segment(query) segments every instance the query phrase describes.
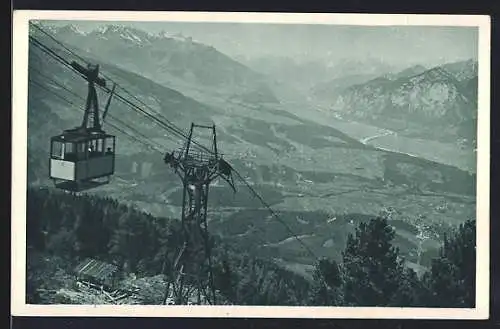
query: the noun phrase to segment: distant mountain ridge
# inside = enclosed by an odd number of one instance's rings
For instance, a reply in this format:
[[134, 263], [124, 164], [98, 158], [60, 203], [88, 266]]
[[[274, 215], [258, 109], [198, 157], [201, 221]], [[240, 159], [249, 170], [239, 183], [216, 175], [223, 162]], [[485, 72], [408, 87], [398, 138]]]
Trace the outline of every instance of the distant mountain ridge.
[[427, 69], [426, 67], [417, 64], [407, 68], [395, 73], [390, 73], [386, 75], [387, 78], [391, 80], [396, 80], [402, 78], [406, 78], [420, 74], [426, 71]]
[[72, 25], [58, 27], [45, 25], [41, 27], [63, 42], [85, 52], [95, 58], [118, 66], [123, 69], [139, 74], [147, 78], [184, 93], [197, 89], [203, 91], [234, 95], [239, 95], [247, 92], [261, 91], [267, 88], [265, 77], [222, 53], [213, 47], [195, 41], [190, 37], [164, 32], [152, 34], [139, 29], [117, 25], [107, 25], [89, 32], [84, 32]]
[[[477, 78], [477, 74], [467, 64], [474, 65], [470, 61], [463, 63], [455, 63], [444, 66], [435, 67], [414, 75], [406, 76], [395, 75], [396, 79], [381, 77], [373, 79], [363, 84], [350, 86], [337, 99], [333, 107], [344, 108], [347, 101], [351, 106], [346, 111], [354, 112], [359, 116], [387, 113], [392, 114], [399, 114], [394, 111], [404, 111], [408, 113], [423, 111], [424, 115], [432, 120], [444, 118], [448, 119], [457, 113], [466, 116], [470, 114], [451, 111], [461, 109], [460, 105], [466, 105], [472, 102], [464, 94], [464, 88], [471, 79]], [[366, 108], [359, 108], [361, 104], [374, 106]], [[456, 70], [461, 66], [466, 70]], [[454, 118], [460, 120], [462, 116]], [[468, 93], [472, 96], [476, 93]], [[366, 100], [368, 96], [372, 100]], [[458, 104], [460, 108], [455, 108]], [[361, 113], [363, 109], [366, 113]], [[448, 69], [453, 67], [455, 70]]]
[[329, 102], [331, 110], [358, 120], [368, 120], [372, 122], [378, 122], [392, 120], [409, 120], [416, 124], [429, 125], [433, 127], [454, 127], [459, 131], [459, 136], [471, 140], [475, 139], [475, 120], [477, 116], [477, 62], [473, 60], [469, 60], [441, 65], [428, 69], [421, 66], [414, 66], [394, 74], [389, 74], [370, 79], [366, 76], [358, 77], [358, 81], [353, 77], [334, 80], [313, 90], [314, 95]]
[[275, 56], [265, 56], [260, 58], [248, 59], [241, 58], [241, 61], [254, 70], [260, 72], [280, 81], [285, 81], [297, 88], [303, 88], [308, 89], [319, 84], [328, 83], [330, 80], [341, 79], [345, 77], [356, 76], [360, 77], [362, 76], [375, 77], [390, 72], [396, 68], [380, 60], [368, 58], [364, 60], [347, 58], [334, 60], [327, 57], [308, 61], [298, 61], [291, 57]]

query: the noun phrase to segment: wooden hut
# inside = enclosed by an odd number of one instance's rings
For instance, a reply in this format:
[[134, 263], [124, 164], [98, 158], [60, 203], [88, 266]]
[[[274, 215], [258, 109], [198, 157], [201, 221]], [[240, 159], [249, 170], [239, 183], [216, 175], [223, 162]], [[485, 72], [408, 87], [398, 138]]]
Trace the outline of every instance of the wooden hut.
[[103, 289], [114, 289], [116, 282], [116, 276], [118, 269], [115, 265], [89, 258], [79, 264], [75, 269], [75, 273], [77, 281], [83, 282], [99, 287]]

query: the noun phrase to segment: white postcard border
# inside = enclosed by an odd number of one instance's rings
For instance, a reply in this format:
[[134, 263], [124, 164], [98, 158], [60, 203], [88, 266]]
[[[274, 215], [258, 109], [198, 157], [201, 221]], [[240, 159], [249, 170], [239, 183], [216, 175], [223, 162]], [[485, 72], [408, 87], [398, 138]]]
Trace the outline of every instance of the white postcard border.
[[[12, 277], [11, 292], [11, 314], [17, 316], [77, 316], [148, 317], [225, 317], [306, 318], [382, 318], [435, 319], [487, 319], [489, 315], [490, 256], [489, 241], [490, 133], [490, 16], [470, 15], [417, 15], [355, 14], [253, 13], [179, 12], [72, 11], [23, 11], [13, 11], [13, 73], [12, 148], [12, 188], [11, 223], [12, 249], [11, 272]], [[381, 26], [402, 25], [439, 26], [470, 26], [479, 28], [478, 103], [477, 194], [477, 226], [476, 307], [471, 309], [359, 307], [332, 307], [230, 306], [156, 306], [134, 305], [30, 305], [25, 303], [26, 261], [26, 226], [27, 146], [28, 29], [28, 20], [76, 20], [121, 21], [224, 22], [297, 24], [319, 24]]]

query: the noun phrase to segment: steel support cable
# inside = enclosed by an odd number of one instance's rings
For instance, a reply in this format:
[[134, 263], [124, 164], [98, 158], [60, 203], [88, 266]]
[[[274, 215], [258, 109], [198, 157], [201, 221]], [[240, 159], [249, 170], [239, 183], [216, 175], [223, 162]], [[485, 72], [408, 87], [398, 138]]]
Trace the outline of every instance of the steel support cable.
[[[162, 117], [168, 124], [164, 122], [160, 123], [164, 128], [186, 140], [187, 136], [181, 129], [177, 127], [172, 123], [167, 120], [164, 116], [154, 110], [129, 92], [123, 87], [119, 85], [110, 78], [105, 75], [101, 73], [103, 77], [116, 84], [116, 86], [123, 90], [126, 93], [142, 104], [143, 106], [148, 107], [151, 111], [152, 109], [154, 114]], [[35, 27], [53, 40], [67, 51], [87, 64], [90, 63], [82, 57], [77, 54], [66, 46], [64, 44], [35, 24], [31, 23]], [[61, 60], [62, 60], [64, 65], [71, 65], [68, 61], [64, 60], [61, 56], [52, 51], [48, 49], [52, 54], [56, 56]], [[194, 141], [194, 144], [198, 145], [196, 147], [200, 148], [206, 151], [211, 152], [210, 150]], [[30, 36], [30, 39], [35, 39], [37, 43], [41, 43], [34, 37]], [[155, 117], [151, 118], [156, 121], [162, 121]], [[133, 105], [137, 110], [138, 107], [139, 106]], [[127, 100], [130, 106], [132, 103]], [[103, 90], [110, 91], [107, 88]], [[45, 49], [49, 47], [44, 46]]]
[[[90, 64], [89, 61], [85, 59], [70, 49], [65, 45], [50, 34], [37, 25], [38, 24], [31, 23], [35, 28], [50, 38], [55, 42], [62, 47], [68, 52], [82, 61], [87, 64]], [[168, 126], [168, 129], [178, 134], [184, 138], [187, 138], [187, 134], [186, 136], [181, 129], [176, 127], [163, 116], [155, 111], [153, 111], [154, 115], [162, 116], [164, 120], [168, 122], [168, 124], [164, 124], [164, 126]], [[112, 79], [105, 75], [106, 74], [101, 73], [102, 76], [113, 83], [115, 83], [118, 88], [123, 90], [127, 94], [133, 98], [137, 101], [142, 105], [152, 110], [150, 106], [147, 105], [129, 92], [123, 87], [119, 85]], [[57, 57], [61, 58], [60, 56]], [[136, 107], [138, 106], [133, 106]]]
[[[153, 114], [157, 116], [164, 121], [164, 125], [168, 126], [171, 131], [178, 136], [182, 137], [184, 139], [188, 139], [188, 135], [181, 129], [176, 126], [170, 121], [162, 114], [156, 111], [150, 106], [146, 104], [123, 87], [117, 84], [115, 85], [122, 90], [140, 104], [145, 107], [149, 109]], [[214, 152], [196, 141], [192, 141], [193, 147], [194, 147], [207, 152], [212, 153]], [[115, 83], [112, 79], [109, 78], [107, 79]]]
[[[86, 77], [72, 67], [70, 62], [63, 58], [57, 53], [41, 43], [33, 37], [30, 37], [30, 40], [38, 47], [48, 55], [78, 74], [86, 78]], [[140, 108], [129, 100], [119, 95], [115, 95], [116, 98], [121, 99], [124, 103], [133, 108], [140, 111], [142, 113], [159, 124], [163, 127], [171, 132], [173, 132], [176, 134], [180, 134], [176, 130], [171, 128], [168, 124], [166, 124], [146, 111]], [[109, 89], [101, 86], [99, 88], [109, 93]], [[181, 137], [185, 138], [188, 136], [181, 133]], [[122, 89], [124, 88], [116, 84]]]
[[32, 23], [29, 24], [34, 27], [39, 31], [43, 33], [43, 34], [47, 36], [62, 47], [68, 52], [70, 53], [82, 61], [88, 64], [89, 64], [88, 60], [84, 59], [83, 57], [79, 55], [75, 52], [70, 49], [61, 42], [54, 37], [54, 36], [42, 29], [38, 24]]
[[[52, 94], [71, 105], [72, 106], [80, 110], [84, 111], [84, 109], [75, 104], [62, 96], [52, 91], [41, 84], [31, 79], [28, 81], [45, 91]], [[129, 134], [120, 128], [113, 124], [110, 124], [111, 127], [122, 133], [133, 140], [146, 146], [147, 147], [159, 152], [161, 152], [162, 151], [155, 148], [155, 147], [141, 140], [134, 136]]]
[[[316, 255], [312, 251], [290, 228], [274, 211], [265, 201], [241, 175], [236, 171], [234, 171], [240, 180], [247, 186], [254, 196], [258, 199], [279, 222], [282, 223], [289, 233], [293, 235], [296, 240], [305, 248], [307, 252], [317, 259]], [[187, 138], [187, 136], [180, 129], [176, 127], [172, 124], [173, 128], [161, 120], [155, 117], [151, 114], [145, 111], [122, 96], [116, 94], [116, 97], [137, 110], [141, 111], [144, 114], [161, 125], [166, 129], [182, 137]], [[57, 43], [72, 54], [88, 64], [88, 61], [87, 61], [77, 54], [69, 49], [65, 45], [43, 30], [35, 24], [33, 24], [38, 30], [42, 31]], [[143, 105], [149, 108], [151, 108], [145, 104], [137, 98], [131, 94], [124, 88], [116, 84], [118, 86], [127, 93]], [[58, 58], [62, 60], [64, 64], [65, 63], [70, 65], [68, 62], [52, 51], [49, 50], [49, 52], [54, 54]], [[199, 146], [202, 148], [211, 152], [212, 151], [203, 146]], [[39, 42], [35, 39], [34, 41]], [[115, 82], [110, 79], [113, 83]], [[104, 90], [108, 91], [107, 89]]]
[[[252, 193], [271, 214], [274, 218], [280, 222], [286, 229], [304, 248], [314, 259], [318, 264], [320, 259], [312, 250], [312, 249], [303, 242], [298, 235], [294, 233], [292, 229], [281, 219], [271, 207], [244, 178], [240, 173], [233, 168], [233, 171], [236, 175], [238, 179], [246, 185], [246, 186]], [[320, 279], [321, 283], [325, 288], [328, 292], [328, 285], [324, 277], [321, 274]], [[327, 305], [329, 302], [329, 298], [330, 297], [326, 296], [327, 300]]]
[[86, 79], [86, 77], [81, 73], [71, 66], [71, 63], [58, 54], [56, 52], [40, 42], [35, 38], [31, 36], [30, 35], [29, 40], [34, 46], [35, 46], [60, 63]]
[[[149, 109], [151, 111], [146, 111], [140, 107], [124, 97], [120, 95], [118, 97], [129, 106], [145, 115], [168, 131], [184, 140], [188, 139], [188, 135], [181, 130], [181, 129], [177, 127], [167, 119], [160, 113], [159, 113], [146, 104], [123, 87], [119, 85], [112, 80], [108, 78], [108, 80], [114, 83], [120, 89], [124, 91], [128, 95], [138, 102], [144, 107]], [[213, 154], [213, 151], [195, 141], [192, 141], [194, 147], [200, 150], [206, 151]]]
[[[286, 229], [304, 248], [309, 254], [313, 257], [317, 264], [319, 264], [320, 258], [314, 253], [310, 247], [306, 245], [298, 235], [294, 233], [292, 229], [276, 214], [269, 204], [265, 202], [265, 201], [255, 190], [244, 178], [240, 173], [233, 168], [233, 171], [236, 175], [239, 180], [243, 182], [252, 193], [267, 209], [272, 215], [276, 219], [283, 225]], [[326, 290], [327, 293], [329, 286], [322, 274], [319, 278], [322, 284]], [[329, 298], [327, 294], [326, 296], [327, 300], [327, 304], [329, 304]]]
[[[84, 101], [85, 101], [85, 98], [76, 93], [54, 79], [46, 75], [39, 70], [39, 69], [31, 67], [30, 69], [34, 70], [38, 74], [44, 78], [58, 87], [63, 89], [74, 96]], [[149, 140], [149, 137], [143, 134], [127, 123], [117, 118], [113, 115], [109, 113], [109, 117], [111, 118], [115, 121], [126, 127], [133, 132], [141, 136], [145, 139], [152, 144], [156, 144], [155, 146], [159, 148], [163, 148], [162, 147], [159, 143]], [[169, 140], [173, 141], [175, 143], [178, 141]]]
[[187, 137], [183, 131], [179, 128], [177, 127], [162, 114], [157, 112], [148, 105], [146, 104], [141, 100], [137, 97], [132, 94], [122, 86], [117, 86], [135, 100], [145, 107], [149, 108], [153, 113], [154, 114], [159, 116], [160, 117], [171, 126], [173, 130], [175, 130], [184, 137]]
[[[39, 26], [37, 24], [31, 23], [35, 28], [52, 39], [52, 40], [58, 44], [71, 54], [87, 64], [90, 64], [88, 60], [84, 59], [83, 57], [79, 55], [49, 33], [44, 30]], [[119, 88], [123, 90], [124, 92], [132, 97], [142, 105], [152, 110], [150, 106], [146, 105], [143, 101], [134, 96], [123, 87], [117, 84], [116, 84]], [[173, 126], [172, 129], [183, 135], [185, 139], [187, 136], [181, 129], [177, 127], [167, 119], [163, 119]], [[114, 80], [107, 76], [103, 73], [101, 73], [103, 77], [112, 82], [115, 83]], [[162, 116], [160, 113], [154, 113], [154, 114]]]
[[[239, 173], [239, 172], [233, 169], [238, 178], [242, 181], [257, 199], [261, 202], [274, 218], [278, 220], [285, 228], [304, 248], [315, 260], [319, 259], [316, 255], [300, 238], [274, 211], [270, 206]], [[169, 125], [143, 110], [128, 100], [118, 95], [117, 97], [127, 104], [143, 113], [160, 124], [166, 129], [175, 134], [184, 138], [188, 136], [180, 129], [165, 119], [169, 123]], [[71, 50], [58, 40], [35, 24], [31, 24], [34, 26], [40, 31], [49, 37], [64, 48], [66, 50], [84, 62], [88, 64], [88, 61]], [[125, 88], [120, 86], [112, 80], [108, 78], [113, 83], [141, 104], [146, 107], [152, 110], [150, 106], [147, 105], [129, 92]], [[193, 144], [197, 145], [198, 147], [211, 153], [213, 152], [204, 146], [193, 141]], [[153, 110], [153, 113], [161, 117], [161, 114]], [[61, 58], [64, 62], [69, 64], [68, 62]], [[102, 76], [107, 78], [103, 73]], [[55, 55], [60, 58], [56, 53]]]
[[[48, 93], [52, 94], [53, 95], [72, 106], [80, 110], [84, 111], [86, 110], [71, 101], [57, 93], [51, 90], [42, 84], [32, 79], [29, 79], [29, 82]], [[158, 149], [153, 145], [151, 145], [144, 141], [128, 133], [119, 127], [114, 124], [110, 123], [109, 124], [110, 126], [133, 140], [150, 148], [155, 151], [162, 153], [162, 150]]]
[[292, 236], [298, 241], [311, 256], [315, 259], [319, 259], [313, 251], [302, 241], [298, 235], [294, 233], [292, 229], [281, 219], [271, 207], [255, 190], [244, 178], [240, 173], [233, 168], [233, 171], [236, 175], [239, 180], [246, 185], [246, 186], [252, 193], [270, 213], [275, 219], [279, 221]]
[[[144, 115], [158, 124], [169, 132], [177, 133], [170, 127], [146, 111], [142, 109], [125, 98], [123, 96], [115, 94], [115, 98], [119, 99], [121, 101], [126, 105], [134, 109]], [[70, 69], [85, 78], [82, 74], [74, 69], [69, 62], [45, 46], [40, 44], [37, 40], [33, 40], [38, 47], [48, 55]], [[107, 88], [104, 88], [100, 86], [97, 86], [102, 90], [106, 92], [111, 91]], [[177, 143], [179, 141], [174, 141], [169, 135], [165, 135], [166, 138]], [[186, 137], [183, 135], [181, 135], [182, 139]]]
[[[137, 111], [153, 121], [153, 122], [157, 123], [160, 127], [162, 127], [169, 132], [184, 140], [185, 136], [178, 133], [169, 126], [159, 119], [152, 114], [145, 110], [134, 104], [129, 100], [122, 96], [118, 94], [115, 94], [115, 98], [116, 98], [133, 109]], [[102, 90], [107, 90], [103, 88], [99, 86]]]
[[[175, 134], [176, 134], [184, 139], [188, 139], [188, 135], [181, 130], [181, 129], [177, 127], [162, 115], [154, 110], [129, 92], [123, 87], [119, 85], [113, 80], [102, 73], [101, 73], [103, 77], [110, 81], [129, 95], [144, 106], [152, 110], [154, 114], [162, 118], [169, 123], [162, 122], [161, 124], [165, 129], [169, 130]], [[36, 24], [30, 23], [33, 26], [38, 30], [49, 37], [55, 42], [65, 49], [68, 52], [87, 64], [90, 62], [70, 49], [65, 45], [49, 33], [44, 30]], [[193, 146], [213, 154], [212, 150], [211, 150], [200, 144], [196, 142], [192, 142], [197, 146]], [[60, 56], [54, 53], [55, 55], [66, 63], [65, 65], [72, 65], [67, 61]], [[39, 44], [40, 42], [34, 37], [30, 36], [30, 39], [35, 39]], [[155, 121], [162, 121], [157, 118], [153, 117]], [[134, 105], [135, 109], [139, 106]], [[128, 103], [132, 104], [129, 100]]]
[[[163, 137], [164, 137], [170, 141], [174, 144], [177, 145], [179, 144], [179, 140], [175, 139], [173, 136], [166, 134], [168, 135], [163, 135]], [[124, 103], [122, 99], [118, 98], [116, 98], [120, 101], [126, 105], [128, 104]], [[159, 147], [162, 147], [159, 143], [157, 144], [161, 146]], [[110, 114], [107, 115], [111, 116]], [[156, 141], [155, 143], [157, 143]]]
[[[121, 133], [128, 137], [132, 140], [145, 146], [155, 151], [161, 152], [162, 151], [155, 148], [155, 147], [124, 131], [124, 130], [113, 124], [110, 124], [111, 127]], [[59, 95], [54, 93], [47, 88], [33, 80], [30, 80], [31, 83], [44, 90], [45, 91], [53, 94], [62, 100], [80, 110], [84, 110], [83, 108], [79, 107], [75, 104], [63, 97]]]

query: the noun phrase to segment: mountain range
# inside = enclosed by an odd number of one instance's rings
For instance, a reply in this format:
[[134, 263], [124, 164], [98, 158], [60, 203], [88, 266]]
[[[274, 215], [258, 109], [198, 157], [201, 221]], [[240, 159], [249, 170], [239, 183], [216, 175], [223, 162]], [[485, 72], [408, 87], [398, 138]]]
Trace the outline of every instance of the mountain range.
[[354, 75], [342, 77], [319, 85], [312, 89], [312, 94], [328, 104], [329, 109], [352, 119], [365, 121], [384, 126], [385, 128], [415, 133], [433, 138], [450, 141], [465, 139], [471, 144], [475, 143], [475, 128], [477, 116], [477, 61], [467, 60], [429, 68], [417, 65], [395, 73], [376, 77], [368, 75]]
[[191, 38], [176, 34], [163, 33], [151, 34], [139, 29], [110, 24], [104, 27], [84, 33], [72, 25], [44, 28], [57, 38], [82, 54], [88, 55], [97, 60], [113, 64], [118, 67], [145, 77], [171, 88], [190, 95], [217, 95], [221, 97], [248, 97], [256, 93], [262, 98], [263, 94], [271, 102], [277, 101], [272, 92], [266, 84], [265, 77], [217, 50], [213, 47], [195, 41]]
[[317, 106], [349, 119], [367, 122], [406, 135], [474, 146], [477, 105], [477, 61], [471, 60], [430, 67], [415, 65], [403, 68], [389, 64], [377, 58], [332, 60], [326, 56], [321, 60], [299, 61], [289, 57], [232, 58], [209, 46], [182, 35], [163, 32], [154, 34], [130, 27], [112, 24], [84, 33], [73, 25], [44, 27], [52, 34], [82, 54], [152, 80], [161, 85], [179, 92], [202, 103], [216, 107], [230, 107], [233, 103], [277, 105], [285, 101], [285, 111], [291, 111], [287, 99], [309, 99], [308, 104], [300, 104], [304, 112]]

